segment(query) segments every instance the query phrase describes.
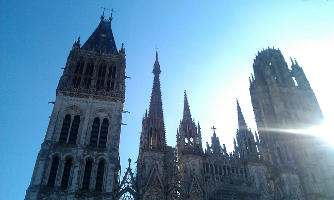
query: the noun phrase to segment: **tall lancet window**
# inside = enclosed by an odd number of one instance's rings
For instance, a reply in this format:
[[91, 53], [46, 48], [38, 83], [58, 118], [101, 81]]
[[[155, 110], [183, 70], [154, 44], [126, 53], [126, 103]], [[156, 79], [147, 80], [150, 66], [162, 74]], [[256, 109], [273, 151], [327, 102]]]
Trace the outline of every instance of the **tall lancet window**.
[[105, 166], [105, 162], [103, 159], [99, 161], [96, 177], [96, 181], [95, 188], [96, 191], [102, 191], [103, 182], [104, 172]]
[[84, 88], [89, 89], [91, 82], [93, 74], [94, 68], [94, 61], [92, 60], [90, 60], [87, 65], [86, 67], [84, 77], [85, 75], [84, 80]]
[[86, 161], [84, 175], [82, 185], [82, 189], [87, 190], [89, 189], [91, 174], [92, 170], [92, 166], [93, 162], [91, 158], [90, 158], [86, 159]]
[[90, 141], [90, 146], [97, 146], [98, 138], [99, 131], [100, 125], [100, 120], [99, 118], [95, 118], [92, 126]]
[[69, 155], [66, 159], [63, 172], [61, 183], [61, 187], [63, 188], [67, 188], [68, 186], [69, 179], [72, 166], [72, 159]]
[[116, 67], [114, 63], [109, 67], [108, 77], [107, 86], [107, 91], [111, 91], [114, 90], [115, 81], [116, 73]]
[[66, 143], [67, 139], [70, 126], [71, 120], [71, 115], [67, 114], [69, 115], [66, 115], [63, 121], [62, 127], [59, 139], [60, 144], [61, 143]]
[[84, 62], [82, 57], [80, 57], [80, 59], [77, 63], [74, 71], [73, 78], [73, 86], [74, 88], [78, 88], [80, 85], [80, 83], [84, 67]]
[[54, 157], [53, 155], [52, 162], [49, 175], [48, 182], [48, 186], [53, 187], [55, 183], [56, 178], [59, 164], [59, 156], [55, 155]]
[[105, 80], [106, 68], [106, 66], [103, 62], [99, 67], [97, 81], [96, 86], [96, 90], [98, 90], [103, 89]]
[[76, 144], [77, 137], [80, 121], [80, 116], [78, 115], [77, 114], [74, 118], [74, 120], [72, 122], [69, 138], [69, 139], [68, 143], [72, 144]]
[[153, 134], [152, 136], [153, 132], [152, 134], [152, 128], [150, 128], [149, 132], [148, 143], [150, 150], [152, 148], [153, 142]]
[[102, 147], [106, 147], [107, 139], [108, 130], [109, 124], [108, 119], [105, 118], [102, 123], [100, 133], [99, 142], [98, 146], [104, 148]]

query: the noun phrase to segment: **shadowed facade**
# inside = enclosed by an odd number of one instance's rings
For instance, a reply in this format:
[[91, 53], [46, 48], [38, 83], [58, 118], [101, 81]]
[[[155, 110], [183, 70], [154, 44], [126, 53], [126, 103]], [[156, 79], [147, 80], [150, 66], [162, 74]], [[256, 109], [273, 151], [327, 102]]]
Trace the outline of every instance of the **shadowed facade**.
[[160, 79], [161, 69], [157, 51], [153, 68], [153, 84], [149, 107], [142, 120], [139, 149], [135, 173], [131, 167], [131, 159], [123, 177], [120, 177], [119, 145], [121, 131], [123, 107], [125, 100], [125, 73], [126, 63], [124, 46], [117, 50], [111, 27], [112, 17], [105, 19], [103, 13], [98, 27], [81, 47], [80, 38], [74, 43], [56, 91], [56, 99], [45, 138], [37, 158], [31, 181], [26, 193], [25, 200], [73, 200], [112, 200], [116, 199], [159, 200], [174, 200], [178, 199], [203, 200], [334, 200], [334, 153], [319, 138], [299, 132], [307, 132], [308, 128], [320, 124], [323, 119], [322, 113], [314, 93], [302, 69], [294, 59], [290, 69], [279, 49], [269, 48], [258, 53], [253, 64], [254, 74], [250, 79], [250, 94], [257, 125], [258, 133], [249, 129], [243, 115], [239, 101], [236, 102], [238, 121], [233, 150], [229, 152], [217, 136], [215, 127], [212, 127], [211, 145], [207, 141], [203, 149], [201, 126], [192, 118], [188, 94], [184, 91], [184, 102], [183, 115], [176, 133], [176, 148], [166, 145], [166, 137]]

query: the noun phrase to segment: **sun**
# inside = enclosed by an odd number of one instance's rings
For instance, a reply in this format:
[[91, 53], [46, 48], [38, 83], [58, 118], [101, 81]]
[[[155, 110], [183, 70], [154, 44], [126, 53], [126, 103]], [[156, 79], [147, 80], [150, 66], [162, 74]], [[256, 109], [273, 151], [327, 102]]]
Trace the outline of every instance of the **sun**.
[[328, 121], [324, 121], [324, 122], [316, 126], [313, 126], [309, 128], [305, 131], [305, 134], [308, 134], [319, 137], [325, 141], [328, 144], [333, 147], [334, 147], [334, 135], [332, 131], [330, 130], [332, 130], [331, 126]]

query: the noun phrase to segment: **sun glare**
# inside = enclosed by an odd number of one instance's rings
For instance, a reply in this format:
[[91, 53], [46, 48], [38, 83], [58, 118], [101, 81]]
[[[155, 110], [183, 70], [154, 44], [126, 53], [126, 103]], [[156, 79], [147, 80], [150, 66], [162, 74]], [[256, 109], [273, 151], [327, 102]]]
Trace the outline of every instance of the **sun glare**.
[[321, 138], [328, 144], [333, 147], [334, 147], [334, 136], [332, 132], [330, 131], [331, 129], [329, 124], [327, 121], [318, 126], [314, 126], [306, 130], [306, 134], [308, 134], [320, 137]]

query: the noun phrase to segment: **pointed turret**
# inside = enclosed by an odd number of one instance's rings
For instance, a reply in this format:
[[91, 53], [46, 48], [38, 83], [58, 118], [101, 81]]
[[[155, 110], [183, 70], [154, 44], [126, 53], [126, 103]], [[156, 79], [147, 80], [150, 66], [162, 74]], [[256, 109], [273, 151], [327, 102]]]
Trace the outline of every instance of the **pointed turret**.
[[196, 125], [191, 116], [191, 114], [188, 99], [186, 92], [185, 90], [184, 92], [184, 102], [183, 117], [180, 123], [180, 125], [178, 131], [179, 135], [178, 140], [179, 149], [182, 151], [190, 152], [195, 153], [201, 153], [203, 152], [202, 147], [202, 141], [200, 127], [198, 122], [198, 128]]
[[191, 115], [188, 101], [186, 91], [184, 91], [184, 107], [183, 116], [183, 120], [191, 120]]
[[239, 130], [246, 129], [247, 129], [247, 125], [245, 121], [244, 117], [242, 113], [241, 108], [239, 104], [239, 102], [237, 99], [237, 104], [238, 120], [238, 128]]
[[237, 99], [237, 103], [238, 123], [238, 128], [236, 136], [236, 141], [234, 138], [234, 145], [235, 151], [239, 153], [240, 157], [243, 159], [248, 159], [252, 158], [253, 159], [258, 157], [258, 154], [256, 146], [257, 146], [257, 142], [255, 141], [254, 136], [250, 129], [248, 129], [246, 122], [242, 113], [240, 105], [238, 100]]
[[216, 135], [216, 131], [215, 133], [216, 128], [213, 126], [212, 128], [213, 132], [213, 136], [211, 138], [211, 147], [213, 155], [217, 156], [222, 155], [223, 151], [223, 150], [220, 144], [219, 138]]

